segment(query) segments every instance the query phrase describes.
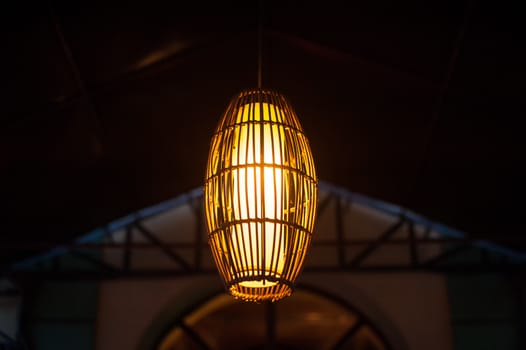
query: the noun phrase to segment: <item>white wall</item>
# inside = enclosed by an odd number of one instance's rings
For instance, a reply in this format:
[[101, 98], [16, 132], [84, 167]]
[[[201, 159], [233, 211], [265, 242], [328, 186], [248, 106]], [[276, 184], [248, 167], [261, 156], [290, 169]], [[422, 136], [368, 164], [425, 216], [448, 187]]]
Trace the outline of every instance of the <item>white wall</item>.
[[97, 350], [136, 349], [149, 326], [168, 306], [172, 306], [174, 302], [179, 303], [182, 308], [194, 303], [193, 298], [222, 287], [217, 277], [206, 276], [201, 277], [182, 278], [171, 280], [141, 280], [137, 281], [129, 280], [106, 282], [101, 283], [99, 290], [100, 295], [98, 309], [95, 341]]

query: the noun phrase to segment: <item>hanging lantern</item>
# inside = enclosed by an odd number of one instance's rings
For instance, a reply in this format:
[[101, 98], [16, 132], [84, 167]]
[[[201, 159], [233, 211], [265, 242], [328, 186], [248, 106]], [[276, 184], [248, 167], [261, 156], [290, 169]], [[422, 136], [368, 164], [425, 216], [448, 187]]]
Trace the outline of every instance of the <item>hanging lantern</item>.
[[242, 92], [232, 99], [213, 136], [207, 165], [204, 195], [206, 218], [209, 234], [209, 241], [215, 262], [229, 293], [238, 298], [249, 301], [278, 300], [291, 294], [294, 283], [302, 268], [315, 223], [318, 184], [312, 154], [306, 137], [292, 108], [281, 94], [267, 90], [256, 89]]

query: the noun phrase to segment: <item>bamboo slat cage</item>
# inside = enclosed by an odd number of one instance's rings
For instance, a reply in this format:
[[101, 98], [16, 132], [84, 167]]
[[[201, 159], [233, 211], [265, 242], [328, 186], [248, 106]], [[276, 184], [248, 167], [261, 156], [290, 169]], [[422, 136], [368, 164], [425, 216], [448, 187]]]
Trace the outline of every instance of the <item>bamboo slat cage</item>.
[[242, 92], [232, 99], [213, 136], [207, 165], [204, 194], [206, 218], [209, 235], [209, 242], [216, 265], [230, 294], [247, 301], [278, 300], [291, 294], [296, 279], [301, 271], [314, 227], [316, 213], [318, 184], [311, 150], [308, 141], [292, 108], [281, 94], [267, 90], [255, 89]]

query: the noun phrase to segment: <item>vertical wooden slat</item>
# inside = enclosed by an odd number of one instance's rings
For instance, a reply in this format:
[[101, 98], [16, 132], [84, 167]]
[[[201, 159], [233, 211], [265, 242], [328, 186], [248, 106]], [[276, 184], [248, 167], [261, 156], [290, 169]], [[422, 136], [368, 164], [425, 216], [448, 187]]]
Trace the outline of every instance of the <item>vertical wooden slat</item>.
[[252, 301], [277, 300], [289, 295], [301, 269], [314, 227], [317, 201], [317, 179], [310, 149], [296, 116], [282, 95], [274, 92], [262, 90], [244, 91], [232, 100], [218, 125], [212, 142], [205, 182], [205, 205], [207, 225], [210, 236], [209, 240], [216, 264], [230, 293], [239, 298]]

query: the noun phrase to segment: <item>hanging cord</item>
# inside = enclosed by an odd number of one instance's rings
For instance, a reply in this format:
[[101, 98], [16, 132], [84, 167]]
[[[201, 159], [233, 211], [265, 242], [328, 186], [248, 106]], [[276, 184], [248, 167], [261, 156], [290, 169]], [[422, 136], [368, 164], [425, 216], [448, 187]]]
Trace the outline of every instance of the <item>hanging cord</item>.
[[258, 3], [258, 34], [257, 32], [258, 40], [258, 89], [261, 89], [262, 85], [262, 61], [263, 39], [263, 0], [259, 0]]

